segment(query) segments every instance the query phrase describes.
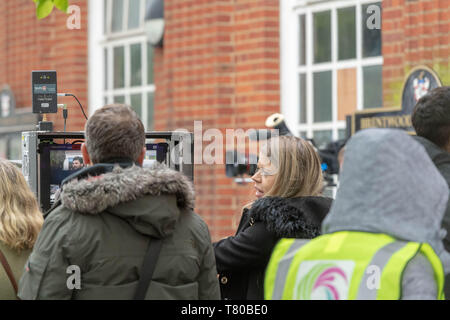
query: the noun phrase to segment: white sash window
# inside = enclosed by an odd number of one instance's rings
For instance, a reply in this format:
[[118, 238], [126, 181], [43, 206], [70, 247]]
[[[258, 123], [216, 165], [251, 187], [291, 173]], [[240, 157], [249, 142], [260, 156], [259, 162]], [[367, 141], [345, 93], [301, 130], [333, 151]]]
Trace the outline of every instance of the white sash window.
[[[90, 60], [90, 104], [94, 103], [93, 108], [94, 110], [106, 104], [115, 103], [125, 103], [130, 105], [140, 117], [147, 131], [153, 129], [153, 108], [155, 87], [153, 79], [153, 47], [148, 43], [144, 28], [144, 14], [149, 0], [105, 0], [101, 1], [89, 1], [90, 22], [92, 25], [89, 32]], [[101, 98], [96, 97], [102, 91]]]
[[281, 34], [281, 98], [282, 110], [292, 131], [301, 136], [314, 139], [318, 147], [323, 147], [328, 142], [345, 137], [345, 117], [357, 110], [382, 107], [382, 71], [383, 59], [381, 49], [381, 2], [374, 0], [337, 0], [333, 1], [307, 0], [280, 0]]

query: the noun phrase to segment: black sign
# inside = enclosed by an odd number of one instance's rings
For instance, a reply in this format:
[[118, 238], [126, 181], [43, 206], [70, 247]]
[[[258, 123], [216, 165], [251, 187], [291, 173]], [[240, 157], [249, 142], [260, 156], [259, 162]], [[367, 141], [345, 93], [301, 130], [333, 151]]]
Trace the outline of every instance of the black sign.
[[410, 132], [414, 132], [411, 120], [411, 115], [413, 110], [419, 99], [435, 88], [442, 85], [440, 80], [436, 74], [430, 69], [426, 67], [419, 67], [412, 70], [406, 79], [403, 91], [401, 109], [397, 108], [382, 108], [370, 110], [364, 110], [355, 112], [352, 116], [352, 127], [351, 133], [353, 134], [360, 130], [370, 128], [393, 128], [402, 129]]
[[33, 113], [57, 113], [57, 76], [56, 71], [32, 71], [32, 109]]

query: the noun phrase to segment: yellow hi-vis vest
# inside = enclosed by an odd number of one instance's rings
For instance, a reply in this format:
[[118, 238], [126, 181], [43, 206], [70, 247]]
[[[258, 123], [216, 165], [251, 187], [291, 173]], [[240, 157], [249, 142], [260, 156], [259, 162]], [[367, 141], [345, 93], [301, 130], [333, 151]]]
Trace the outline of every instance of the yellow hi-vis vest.
[[408, 262], [420, 252], [428, 259], [434, 271], [434, 276], [438, 290], [437, 299], [443, 300], [444, 271], [441, 261], [429, 244], [423, 243], [400, 241], [385, 234], [377, 234], [349, 231], [342, 231], [334, 233], [323, 235], [312, 240], [290, 239], [281, 239], [275, 247], [266, 270], [264, 287], [265, 299], [305, 300], [317, 299], [334, 300], [352, 300], [356, 299], [367, 300], [397, 300], [402, 298], [402, 276]]

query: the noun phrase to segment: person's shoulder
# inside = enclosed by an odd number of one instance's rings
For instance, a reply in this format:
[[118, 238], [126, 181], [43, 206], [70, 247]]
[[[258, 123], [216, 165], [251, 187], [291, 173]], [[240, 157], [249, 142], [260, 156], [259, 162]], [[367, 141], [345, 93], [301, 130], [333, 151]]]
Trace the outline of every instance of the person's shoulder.
[[62, 205], [58, 204], [45, 213], [44, 214], [44, 223], [48, 223], [52, 222], [52, 223], [65, 221], [69, 219], [72, 215], [73, 213]]
[[183, 209], [180, 215], [180, 218], [174, 231], [174, 232], [179, 234], [177, 236], [188, 237], [196, 240], [196, 242], [201, 244], [201, 248], [211, 244], [211, 237], [209, 229], [207, 224], [201, 216], [190, 209]]
[[402, 282], [402, 299], [407, 300], [432, 300], [436, 299], [438, 291], [433, 268], [430, 262], [422, 253], [418, 253], [407, 265], [403, 273]]
[[71, 209], [67, 208], [62, 205], [59, 205], [53, 209], [45, 216], [44, 223], [44, 229], [54, 229], [54, 232], [57, 232], [70, 234], [70, 238], [76, 238], [83, 237], [89, 234], [95, 233], [96, 229], [95, 227], [98, 223], [102, 223], [102, 218], [98, 215], [82, 214]]
[[181, 210], [181, 212], [180, 216], [182, 224], [186, 227], [193, 230], [197, 230], [200, 232], [209, 232], [208, 226], [204, 219], [198, 214], [191, 209], [187, 208]]
[[433, 142], [424, 137], [415, 135], [414, 134], [413, 139], [425, 148], [425, 150], [432, 160], [433, 160], [434, 163], [436, 159], [445, 159], [449, 161], [450, 163], [450, 153], [449, 153], [441, 148]]

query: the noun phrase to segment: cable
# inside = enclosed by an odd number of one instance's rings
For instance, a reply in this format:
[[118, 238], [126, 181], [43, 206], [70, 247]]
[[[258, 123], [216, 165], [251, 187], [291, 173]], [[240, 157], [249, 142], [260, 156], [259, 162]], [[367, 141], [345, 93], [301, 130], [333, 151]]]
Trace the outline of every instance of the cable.
[[75, 98], [79, 105], [84, 116], [87, 121], [88, 119], [88, 118], [85, 113], [83, 108], [80, 102], [74, 94], [68, 93], [59, 93], [56, 95], [61, 96], [71, 96]]
[[[63, 110], [64, 126], [64, 132], [66, 132], [66, 124], [68, 116], [68, 113], [67, 104], [57, 104], [58, 108], [62, 108]], [[64, 139], [64, 145], [65, 143], [65, 137]]]
[[66, 107], [63, 110], [64, 126], [64, 132], [66, 132], [66, 123], [68, 115], [68, 111]]

